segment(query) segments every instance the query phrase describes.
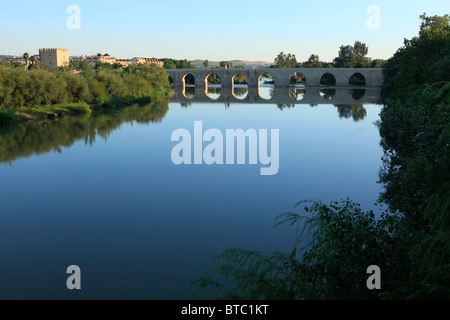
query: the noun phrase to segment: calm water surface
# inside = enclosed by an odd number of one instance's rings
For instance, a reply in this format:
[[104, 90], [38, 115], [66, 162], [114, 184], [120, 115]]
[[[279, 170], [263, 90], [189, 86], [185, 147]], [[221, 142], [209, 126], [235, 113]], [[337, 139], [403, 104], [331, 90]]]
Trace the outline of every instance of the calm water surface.
[[[337, 107], [323, 99], [321, 104], [284, 104], [258, 101], [251, 103], [220, 102], [220, 90], [212, 88], [210, 94], [214, 101], [195, 99], [197, 93], [189, 93], [191, 100], [176, 97], [167, 103], [125, 109], [112, 116], [94, 116], [90, 119], [65, 119], [55, 122], [39, 122], [21, 125], [18, 129], [2, 133], [0, 139], [0, 254], [0, 299], [187, 299], [191, 290], [187, 283], [207, 270], [212, 257], [230, 246], [269, 252], [291, 250], [296, 231], [288, 227], [273, 229], [274, 217], [292, 209], [297, 202], [305, 199], [331, 201], [349, 197], [362, 204], [365, 210], [373, 209], [380, 190], [377, 182], [382, 153], [379, 133], [374, 123], [379, 119], [380, 105], [353, 100]], [[192, 132], [195, 120], [202, 120], [204, 129], [280, 129], [280, 170], [276, 176], [260, 176], [260, 165], [208, 166], [175, 166], [171, 160], [171, 151], [176, 143], [170, 141], [174, 129], [185, 128]], [[66, 286], [66, 270], [69, 265], [81, 266], [82, 291], [69, 291]], [[269, 100], [272, 96], [270, 88], [263, 88], [259, 94]], [[251, 93], [235, 94], [250, 98]], [[308, 96], [299, 88], [298, 94]]]

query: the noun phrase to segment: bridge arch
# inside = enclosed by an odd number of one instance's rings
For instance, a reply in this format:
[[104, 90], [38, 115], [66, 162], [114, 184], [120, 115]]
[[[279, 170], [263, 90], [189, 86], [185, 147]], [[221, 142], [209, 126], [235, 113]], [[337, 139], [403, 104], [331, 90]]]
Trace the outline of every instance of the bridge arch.
[[218, 73], [211, 72], [206, 75], [204, 80], [205, 82], [205, 94], [209, 99], [213, 100], [217, 100], [221, 96], [223, 84], [222, 83], [222, 79]]
[[357, 72], [353, 74], [352, 74], [349, 79], [349, 84], [353, 86], [366, 86], [366, 78], [362, 73], [358, 72]]
[[195, 84], [196, 79], [195, 75], [192, 73], [184, 73], [182, 77], [182, 82], [184, 86], [195, 86], [196, 82]]
[[289, 76], [289, 84], [290, 86], [294, 86], [301, 85], [306, 86], [306, 81], [307, 81], [306, 77], [302, 72], [298, 71], [299, 72], [295, 72]]
[[323, 74], [322, 74], [319, 80], [320, 85], [325, 86], [336, 86], [336, 78], [332, 73], [328, 72], [327, 72]]
[[249, 78], [247, 74], [239, 71], [240, 72], [236, 72], [231, 76], [232, 84], [233, 86], [237, 85], [244, 86], [248, 86], [249, 82]]
[[274, 92], [274, 88], [276, 84], [277, 80], [275, 79], [275, 75], [267, 71], [260, 73], [257, 78], [258, 84], [258, 95], [261, 99], [266, 100], [271, 100], [273, 96]]

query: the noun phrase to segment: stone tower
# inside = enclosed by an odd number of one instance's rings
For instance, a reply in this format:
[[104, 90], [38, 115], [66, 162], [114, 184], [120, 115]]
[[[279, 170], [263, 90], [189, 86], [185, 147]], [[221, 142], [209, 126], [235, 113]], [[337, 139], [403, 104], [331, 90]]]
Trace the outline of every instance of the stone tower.
[[52, 68], [63, 66], [68, 66], [69, 64], [69, 50], [67, 49], [63, 49], [53, 48], [51, 49], [47, 48], [43, 48], [45, 49], [39, 49], [39, 51], [40, 61]]

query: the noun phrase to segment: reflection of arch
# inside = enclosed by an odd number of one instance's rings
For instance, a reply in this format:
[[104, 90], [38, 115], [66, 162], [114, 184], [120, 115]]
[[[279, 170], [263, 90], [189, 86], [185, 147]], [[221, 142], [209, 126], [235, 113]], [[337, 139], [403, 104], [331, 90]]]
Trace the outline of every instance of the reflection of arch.
[[366, 80], [364, 76], [360, 73], [355, 73], [350, 77], [349, 82], [350, 85], [359, 86], [365, 86], [366, 84]]
[[336, 84], [336, 80], [335, 76], [330, 73], [324, 73], [320, 78], [320, 85], [329, 86], [335, 86]]
[[182, 78], [182, 82], [184, 86], [195, 86], [195, 76], [193, 74], [189, 73], [185, 74], [184, 74]]
[[305, 89], [301, 89], [293, 87], [289, 88], [289, 95], [292, 99], [296, 101], [300, 101], [304, 99], [306, 92], [306, 90]]
[[205, 92], [206, 96], [210, 99], [213, 100], [218, 100], [220, 97], [222, 93], [222, 89], [220, 85], [211, 85], [209, 86], [208, 86]]
[[258, 94], [261, 99], [266, 100], [270, 100], [273, 98], [274, 94], [274, 88], [272, 87], [259, 87], [258, 90]]
[[232, 87], [232, 93], [233, 97], [239, 100], [244, 100], [248, 95], [249, 90], [248, 89], [247, 85], [236, 85]]
[[183, 90], [182, 91], [183, 96], [187, 99], [191, 99], [194, 98], [196, 89], [195, 86], [184, 86]]
[[248, 85], [248, 78], [246, 74], [239, 72], [237, 72], [237, 73], [233, 75], [232, 80], [232, 85]]
[[334, 97], [336, 93], [336, 89], [322, 89], [318, 91], [320, 95], [324, 100], [329, 100], [333, 98], [333, 95]]
[[350, 95], [353, 99], [358, 100], [364, 97], [366, 92], [366, 90], [364, 89], [350, 89], [349, 92]]
[[295, 86], [300, 85], [305, 86], [306, 84], [306, 77], [300, 72], [296, 72], [290, 76], [289, 81], [289, 85], [291, 86]]

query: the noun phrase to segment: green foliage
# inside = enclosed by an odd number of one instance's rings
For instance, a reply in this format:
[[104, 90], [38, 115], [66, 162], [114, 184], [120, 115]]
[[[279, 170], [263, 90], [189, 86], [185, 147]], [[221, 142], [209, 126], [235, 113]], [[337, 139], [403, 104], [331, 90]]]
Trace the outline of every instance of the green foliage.
[[268, 255], [257, 251], [238, 249], [229, 249], [214, 258], [215, 265], [204, 275], [195, 280], [191, 284], [201, 289], [212, 288], [219, 292], [219, 299], [245, 299], [249, 300], [266, 299], [270, 300], [319, 299], [378, 299], [377, 293], [366, 289], [367, 276], [366, 271], [369, 265], [378, 264], [383, 270], [385, 289], [393, 288], [409, 274], [409, 267], [405, 250], [408, 239], [404, 234], [400, 217], [386, 212], [378, 220], [373, 211], [363, 212], [359, 205], [347, 200], [326, 205], [319, 202], [304, 201], [297, 204], [297, 208], [304, 206], [302, 214], [289, 212], [279, 216], [276, 220], [275, 228], [286, 224], [296, 228], [296, 244], [291, 252], [285, 253], [278, 252]]
[[167, 69], [189, 69], [193, 68], [191, 64], [187, 59], [179, 60], [167, 58], [162, 58], [164, 59], [160, 59], [164, 62], [164, 68]]
[[428, 17], [422, 14], [422, 24], [418, 37], [405, 41], [405, 45], [384, 66], [385, 84], [383, 92], [387, 102], [381, 113], [380, 130], [384, 152], [383, 167], [379, 177], [385, 188], [380, 197], [392, 210], [399, 210], [405, 214], [404, 222], [414, 236], [415, 242], [409, 249], [410, 258], [414, 262], [413, 279], [399, 292], [394, 292], [394, 297], [404, 297], [418, 299], [450, 299], [450, 250], [449, 246], [450, 240], [450, 194], [449, 190], [450, 164], [450, 80], [450, 56], [450, 19], [448, 15]]
[[220, 78], [217, 74], [213, 73], [214, 74], [210, 74], [207, 80], [208, 82], [208, 84], [219, 84], [221, 83], [221, 79]]
[[296, 59], [295, 55], [289, 53], [287, 55], [282, 52], [275, 58], [273, 66], [275, 68], [295, 68], [299, 67], [299, 65]]
[[13, 110], [0, 107], [0, 126], [4, 126], [16, 124], [18, 121], [18, 120]]
[[373, 60], [370, 64], [370, 67], [373, 68], [383, 68], [385, 65], [387, 61], [382, 59], [377, 59]]
[[304, 62], [302, 65], [303, 68], [320, 68], [324, 67], [324, 63], [320, 61], [320, 59], [318, 55], [316, 55], [312, 54], [309, 58], [308, 61]]
[[397, 51], [392, 58], [388, 60], [384, 68], [385, 82], [383, 95], [392, 99], [397, 98], [402, 99], [409, 95], [409, 88], [416, 85], [423, 84], [427, 84], [431, 85], [441, 81], [450, 81], [450, 18], [447, 14], [442, 17], [435, 16], [429, 17], [422, 15], [422, 25], [419, 33], [419, 37], [415, 37], [410, 40], [405, 39], [404, 46]]
[[[28, 71], [23, 69], [0, 66], [0, 105], [8, 108], [12, 108], [85, 102], [94, 105], [105, 105], [112, 100], [117, 99], [124, 101], [150, 96], [154, 92], [168, 93], [170, 89], [168, 78], [165, 70], [154, 65], [132, 65], [122, 70], [114, 70], [110, 64], [100, 64], [95, 72], [89, 68], [76, 75], [67, 68], [59, 68], [51, 70], [46, 70], [34, 68]], [[107, 65], [111, 67], [103, 67]]]
[[338, 68], [348, 68], [363, 67], [367, 67], [370, 65], [364, 60], [368, 53], [368, 47], [363, 43], [357, 40], [353, 46], [348, 45], [346, 46], [341, 46], [338, 55], [333, 62], [334, 66]]

